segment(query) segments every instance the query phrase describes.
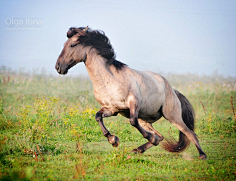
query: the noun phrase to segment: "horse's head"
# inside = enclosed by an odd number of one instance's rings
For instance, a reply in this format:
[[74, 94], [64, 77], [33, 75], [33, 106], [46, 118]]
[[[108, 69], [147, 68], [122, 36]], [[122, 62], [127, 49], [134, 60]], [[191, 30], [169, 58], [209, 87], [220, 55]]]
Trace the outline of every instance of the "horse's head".
[[67, 33], [68, 40], [65, 42], [64, 47], [61, 53], [58, 58], [56, 63], [55, 68], [59, 74], [66, 74], [70, 68], [77, 64], [78, 63], [86, 60], [86, 55], [85, 51], [82, 51], [83, 47], [79, 42], [79, 38], [82, 36], [85, 36], [88, 30], [88, 27], [84, 28], [70, 28]]

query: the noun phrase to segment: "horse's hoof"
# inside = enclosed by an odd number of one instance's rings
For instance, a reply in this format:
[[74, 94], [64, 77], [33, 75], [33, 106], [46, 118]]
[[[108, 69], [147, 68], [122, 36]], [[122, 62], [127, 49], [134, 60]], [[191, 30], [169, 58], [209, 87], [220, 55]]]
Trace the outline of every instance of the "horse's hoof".
[[206, 158], [208, 157], [204, 154], [203, 154], [199, 156], [199, 159], [204, 160], [208, 159]]
[[119, 141], [113, 144], [111, 145], [114, 147], [118, 147], [119, 145]]
[[134, 149], [130, 152], [135, 154], [139, 153], [138, 149]]
[[118, 147], [119, 143], [119, 138], [113, 135], [111, 135], [108, 139], [109, 143], [112, 144], [113, 147]]

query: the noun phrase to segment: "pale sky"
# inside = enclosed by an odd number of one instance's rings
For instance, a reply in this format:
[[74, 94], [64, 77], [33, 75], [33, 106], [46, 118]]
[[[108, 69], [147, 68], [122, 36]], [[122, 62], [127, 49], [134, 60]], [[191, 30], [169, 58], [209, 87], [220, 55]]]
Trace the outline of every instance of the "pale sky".
[[[107, 1], [103, 0], [79, 1], [37, 1], [15, 0], [8, 1], [0, 0], [0, 66], [4, 65], [14, 70], [24, 68], [32, 72], [39, 70], [44, 67], [49, 74], [57, 75], [54, 67], [57, 59], [62, 49], [64, 43], [67, 39], [66, 35], [67, 31], [71, 26], [78, 27], [83, 27], [89, 25], [89, 28], [103, 30], [110, 40], [117, 55], [117, 59], [129, 65], [129, 67], [140, 70], [148, 70], [160, 73], [192, 73], [200, 75], [211, 75], [217, 72], [220, 75], [236, 77], [236, 0], [202, 0], [170, 1], [166, 0], [146, 1]], [[85, 66], [81, 63], [72, 68], [67, 75], [74, 75], [87, 74]]]

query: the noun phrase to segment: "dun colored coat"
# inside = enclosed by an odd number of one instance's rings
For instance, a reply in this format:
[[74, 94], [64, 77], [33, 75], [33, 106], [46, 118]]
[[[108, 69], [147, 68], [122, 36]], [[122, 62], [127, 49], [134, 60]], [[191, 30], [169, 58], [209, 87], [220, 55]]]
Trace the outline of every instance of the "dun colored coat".
[[152, 146], [156, 146], [164, 139], [162, 135], [153, 128], [152, 124], [162, 117], [162, 116], [179, 129], [179, 138], [178, 142], [171, 140], [167, 140], [163, 145], [164, 149], [171, 152], [180, 152], [186, 149], [191, 141], [196, 147], [199, 153], [199, 158], [203, 160], [207, 158], [200, 145], [197, 137], [194, 131], [194, 110], [187, 98], [177, 91], [173, 89], [165, 78], [155, 73], [138, 71], [130, 68], [125, 64], [116, 60], [114, 51], [107, 36], [103, 32], [82, 27], [78, 28], [70, 28], [67, 34], [68, 40], [65, 42], [64, 47], [56, 63], [55, 68], [59, 74], [66, 74], [70, 68], [80, 62], [84, 62], [93, 84], [94, 94], [95, 98], [101, 105], [101, 109], [96, 114], [95, 118], [100, 126], [104, 135], [113, 146], [117, 147], [119, 143], [118, 137], [111, 135], [104, 125], [103, 118], [114, 116], [121, 114], [130, 120], [130, 124], [138, 130], [148, 142], [132, 151], [142, 153]]

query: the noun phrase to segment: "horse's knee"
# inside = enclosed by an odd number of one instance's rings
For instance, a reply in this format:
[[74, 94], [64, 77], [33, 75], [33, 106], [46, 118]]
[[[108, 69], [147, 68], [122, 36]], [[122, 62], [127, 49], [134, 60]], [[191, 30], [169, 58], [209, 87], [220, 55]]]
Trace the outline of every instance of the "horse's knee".
[[137, 118], [133, 117], [135, 118], [130, 118], [130, 124], [135, 127], [137, 127], [138, 123], [138, 122]]
[[102, 116], [103, 115], [99, 112], [97, 112], [95, 116], [96, 121], [99, 122], [101, 120]]
[[159, 143], [160, 142], [159, 137], [154, 134], [153, 134], [149, 141], [155, 146], [157, 146]]

